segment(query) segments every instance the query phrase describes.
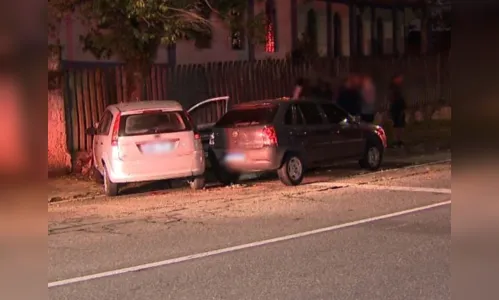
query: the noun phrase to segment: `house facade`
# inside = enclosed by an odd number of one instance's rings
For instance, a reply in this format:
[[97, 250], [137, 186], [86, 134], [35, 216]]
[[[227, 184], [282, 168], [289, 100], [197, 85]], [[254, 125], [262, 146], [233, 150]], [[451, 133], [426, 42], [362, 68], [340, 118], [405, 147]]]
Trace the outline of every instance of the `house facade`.
[[[421, 8], [421, 0], [402, 0], [398, 1], [378, 0], [249, 0], [249, 7], [245, 19], [263, 12], [269, 21], [266, 30], [266, 40], [264, 44], [252, 45], [240, 32], [231, 32], [216, 16], [212, 16], [213, 36], [209, 43], [198, 43], [194, 41], [181, 41], [172, 46], [160, 46], [155, 63], [182, 64], [197, 64], [218, 61], [256, 60], [270, 58], [278, 59], [287, 57], [297, 46], [303, 34], [314, 35], [318, 54], [325, 56], [389, 55], [402, 54], [406, 51], [408, 28], [413, 28], [415, 23], [420, 24], [425, 12]], [[72, 61], [95, 62], [96, 58], [90, 53], [84, 52], [79, 41], [79, 35], [85, 31], [84, 26], [75, 18], [68, 15], [61, 29], [59, 38], [63, 47], [61, 59]], [[117, 58], [111, 58], [108, 62], [118, 62]]]

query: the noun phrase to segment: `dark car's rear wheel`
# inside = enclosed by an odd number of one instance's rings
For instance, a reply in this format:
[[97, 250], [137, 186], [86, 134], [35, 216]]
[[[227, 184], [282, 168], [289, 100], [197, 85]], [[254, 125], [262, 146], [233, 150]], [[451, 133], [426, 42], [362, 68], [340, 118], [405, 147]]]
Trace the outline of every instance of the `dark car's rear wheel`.
[[282, 183], [288, 186], [293, 186], [298, 185], [302, 182], [304, 175], [304, 166], [302, 160], [296, 155], [287, 155], [282, 165], [277, 172], [278, 176]]
[[104, 166], [104, 191], [107, 196], [114, 196], [118, 195], [119, 184], [117, 183], [112, 182], [109, 176], [106, 166]]
[[370, 171], [375, 171], [379, 169], [383, 159], [383, 154], [384, 148], [381, 141], [372, 140], [367, 142], [366, 148], [363, 157], [359, 161], [360, 166], [365, 169], [372, 170]]

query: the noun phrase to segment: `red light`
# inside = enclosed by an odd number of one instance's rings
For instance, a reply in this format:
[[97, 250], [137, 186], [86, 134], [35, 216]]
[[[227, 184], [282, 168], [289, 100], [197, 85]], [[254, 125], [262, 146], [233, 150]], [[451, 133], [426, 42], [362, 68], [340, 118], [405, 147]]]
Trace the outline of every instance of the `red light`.
[[384, 148], [388, 147], [387, 146], [387, 140], [385, 132], [383, 128], [379, 127], [377, 127], [376, 130], [377, 135], [379, 136], [382, 141]]
[[264, 142], [265, 147], [266, 146], [272, 146], [277, 145], [277, 135], [274, 127], [264, 127], [263, 132], [262, 130]]
[[119, 113], [116, 115], [116, 119], [113, 125], [112, 138], [111, 145], [113, 146], [117, 146], [118, 144], [118, 135], [120, 126], [120, 122], [121, 114]]
[[203, 147], [201, 139], [201, 135], [198, 133], [194, 133], [194, 147], [196, 151], [199, 151], [203, 149]]
[[269, 24], [267, 25], [266, 32], [266, 36], [265, 51], [270, 53], [274, 53], [275, 51], [275, 45], [274, 30], [273, 26], [272, 21], [269, 20]]

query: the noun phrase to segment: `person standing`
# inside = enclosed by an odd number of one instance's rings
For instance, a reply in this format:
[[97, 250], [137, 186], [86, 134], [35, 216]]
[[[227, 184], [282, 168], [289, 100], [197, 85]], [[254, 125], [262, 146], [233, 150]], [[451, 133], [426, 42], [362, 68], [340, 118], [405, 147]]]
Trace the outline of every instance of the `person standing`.
[[333, 97], [334, 95], [333, 91], [329, 82], [323, 81], [321, 87], [322, 95], [324, 99], [329, 101], [333, 101]]
[[324, 80], [320, 79], [318, 79], [317, 84], [312, 90], [312, 96], [315, 98], [323, 100], [332, 101], [333, 99], [333, 93], [331, 89], [330, 84]]
[[390, 86], [390, 114], [394, 129], [395, 139], [394, 147], [401, 147], [404, 145], [403, 141], [403, 137], [405, 126], [405, 118], [406, 102], [402, 90], [402, 86], [404, 79], [402, 74], [398, 74], [393, 77]]
[[340, 88], [337, 100], [337, 104], [352, 116], [358, 116], [360, 113], [360, 107], [361, 101], [360, 92], [357, 85], [356, 77], [351, 76], [346, 79], [343, 86]]
[[361, 113], [361, 120], [365, 122], [372, 123], [374, 122], [375, 112], [375, 102], [376, 92], [375, 87], [372, 80], [370, 76], [366, 75], [362, 77], [361, 94], [362, 98]]

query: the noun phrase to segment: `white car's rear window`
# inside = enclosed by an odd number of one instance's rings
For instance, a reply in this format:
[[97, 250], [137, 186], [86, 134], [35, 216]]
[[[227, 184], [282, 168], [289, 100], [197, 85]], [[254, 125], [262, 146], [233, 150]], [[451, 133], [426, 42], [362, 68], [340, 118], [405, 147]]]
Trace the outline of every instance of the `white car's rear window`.
[[121, 136], [128, 136], [154, 134], [169, 133], [191, 130], [191, 127], [183, 111], [166, 112], [160, 111], [155, 111], [153, 112], [147, 112], [138, 114], [126, 115], [122, 116], [120, 121], [121, 125]]

